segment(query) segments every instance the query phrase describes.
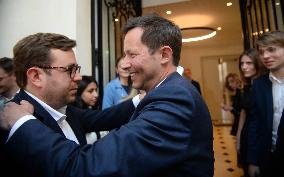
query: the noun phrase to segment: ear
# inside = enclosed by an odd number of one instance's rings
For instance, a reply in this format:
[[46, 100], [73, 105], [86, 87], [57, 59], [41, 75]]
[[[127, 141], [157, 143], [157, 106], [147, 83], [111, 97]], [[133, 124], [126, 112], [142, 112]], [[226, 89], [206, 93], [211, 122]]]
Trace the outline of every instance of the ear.
[[173, 58], [173, 53], [172, 49], [168, 46], [163, 46], [162, 48], [161, 46], [162, 58], [161, 63], [164, 64], [171, 62], [172, 62]]
[[45, 75], [44, 71], [41, 69], [36, 67], [32, 67], [28, 69], [26, 73], [27, 77], [27, 79], [28, 83], [29, 83], [37, 87], [42, 87], [43, 85], [43, 83]]

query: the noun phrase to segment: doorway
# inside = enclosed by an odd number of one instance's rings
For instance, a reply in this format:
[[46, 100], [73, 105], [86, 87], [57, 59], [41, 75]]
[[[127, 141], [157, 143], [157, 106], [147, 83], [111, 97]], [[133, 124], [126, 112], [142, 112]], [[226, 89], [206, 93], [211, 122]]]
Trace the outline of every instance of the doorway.
[[238, 55], [229, 55], [225, 56], [215, 56], [201, 57], [202, 82], [203, 88], [203, 95], [204, 99], [207, 104], [214, 124], [228, 124], [228, 125], [232, 124], [233, 119], [233, 115], [229, 112], [225, 111], [221, 108], [222, 103], [225, 103], [229, 101], [229, 95], [224, 87], [225, 76], [229, 73], [237, 73], [239, 76], [238, 61]]

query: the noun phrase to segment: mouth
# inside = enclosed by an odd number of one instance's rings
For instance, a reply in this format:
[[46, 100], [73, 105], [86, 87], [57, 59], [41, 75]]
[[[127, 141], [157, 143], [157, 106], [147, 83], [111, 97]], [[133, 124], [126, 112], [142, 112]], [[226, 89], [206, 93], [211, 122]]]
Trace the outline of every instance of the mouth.
[[135, 76], [136, 74], [136, 72], [130, 72], [129, 74], [131, 78]]

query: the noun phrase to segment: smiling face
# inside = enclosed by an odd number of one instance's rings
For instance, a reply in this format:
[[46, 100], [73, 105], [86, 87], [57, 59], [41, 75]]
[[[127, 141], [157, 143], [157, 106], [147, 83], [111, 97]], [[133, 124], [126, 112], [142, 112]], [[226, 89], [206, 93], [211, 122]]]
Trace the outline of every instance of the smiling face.
[[[78, 86], [78, 82], [82, 79], [80, 74], [77, 72], [74, 78], [70, 78], [70, 73], [62, 70], [51, 69], [42, 73], [42, 98], [45, 102], [51, 106], [56, 109], [60, 108], [70, 103], [75, 101]], [[64, 67], [72, 65], [77, 64], [73, 50], [64, 51], [57, 49], [50, 49], [50, 56], [52, 60], [51, 66], [56, 67]]]
[[136, 27], [127, 32], [124, 42], [125, 62], [127, 62], [127, 68], [125, 68], [129, 71], [131, 78], [132, 82], [132, 86], [137, 89], [148, 91], [152, 90], [162, 79], [165, 75], [165, 71], [162, 65], [162, 54], [159, 49], [152, 54], [149, 53], [149, 48], [141, 42], [141, 37], [143, 33], [142, 29]]
[[88, 85], [82, 93], [81, 96], [82, 100], [89, 106], [96, 106], [96, 105], [98, 101], [98, 89], [96, 83], [92, 82], [88, 84]]
[[256, 69], [254, 63], [252, 59], [246, 55], [243, 55], [240, 62], [240, 67], [242, 71], [243, 75], [243, 77], [247, 78], [251, 78], [255, 76], [256, 74]]

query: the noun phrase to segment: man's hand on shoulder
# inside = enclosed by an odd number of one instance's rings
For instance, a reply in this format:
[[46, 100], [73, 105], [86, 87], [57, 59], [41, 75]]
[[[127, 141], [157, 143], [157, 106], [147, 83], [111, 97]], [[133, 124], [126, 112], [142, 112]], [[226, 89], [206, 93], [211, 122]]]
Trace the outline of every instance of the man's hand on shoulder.
[[5, 105], [4, 109], [1, 113], [0, 111], [0, 126], [1, 128], [6, 130], [10, 130], [12, 127], [17, 121], [18, 120], [24, 116], [28, 115], [32, 115], [34, 111], [34, 107], [29, 102], [22, 100], [19, 105], [13, 102], [9, 102], [9, 103]]

